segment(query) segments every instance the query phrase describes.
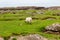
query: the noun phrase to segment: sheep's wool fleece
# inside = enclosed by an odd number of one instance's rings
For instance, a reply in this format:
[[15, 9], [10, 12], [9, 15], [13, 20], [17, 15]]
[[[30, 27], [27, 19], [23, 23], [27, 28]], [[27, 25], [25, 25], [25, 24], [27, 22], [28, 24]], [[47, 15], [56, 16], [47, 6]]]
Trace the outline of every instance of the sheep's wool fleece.
[[27, 22], [31, 22], [32, 20], [32, 18], [31, 17], [27, 17], [25, 21]]

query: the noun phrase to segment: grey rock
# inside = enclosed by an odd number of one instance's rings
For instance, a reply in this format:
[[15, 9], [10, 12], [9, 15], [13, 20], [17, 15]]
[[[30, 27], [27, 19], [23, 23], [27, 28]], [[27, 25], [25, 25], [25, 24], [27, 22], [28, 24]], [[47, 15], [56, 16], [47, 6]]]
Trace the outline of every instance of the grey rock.
[[51, 31], [60, 32], [60, 24], [58, 23], [53, 23], [53, 24], [48, 26], [45, 28], [47, 31]]
[[47, 40], [47, 39], [37, 34], [33, 34], [33, 35], [21, 36], [14, 36], [9, 39], [10, 40], [12, 40], [12, 38], [16, 38], [18, 40]]
[[4, 38], [2, 37], [0, 37], [0, 40], [4, 40]]

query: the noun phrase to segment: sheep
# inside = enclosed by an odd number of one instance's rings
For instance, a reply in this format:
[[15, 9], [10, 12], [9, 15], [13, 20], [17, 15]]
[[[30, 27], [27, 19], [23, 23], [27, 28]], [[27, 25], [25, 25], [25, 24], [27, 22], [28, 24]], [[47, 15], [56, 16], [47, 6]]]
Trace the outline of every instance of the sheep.
[[31, 17], [27, 17], [25, 20], [25, 22], [31, 24], [32, 22], [32, 18]]

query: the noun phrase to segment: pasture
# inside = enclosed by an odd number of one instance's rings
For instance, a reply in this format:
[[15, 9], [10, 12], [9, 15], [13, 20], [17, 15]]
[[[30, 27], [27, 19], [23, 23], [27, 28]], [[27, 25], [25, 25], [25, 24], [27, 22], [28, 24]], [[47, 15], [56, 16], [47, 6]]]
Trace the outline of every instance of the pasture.
[[[57, 11], [59, 14], [60, 10], [53, 10], [55, 11], [49, 10], [47, 10], [41, 11], [45, 13], [41, 14], [40, 14], [36, 11], [42, 12], [40, 11], [42, 10], [18, 10], [20, 11], [15, 11], [15, 14], [11, 13], [0, 14], [0, 36], [5, 37], [7, 37], [13, 35], [13, 34], [18, 35], [22, 35], [35, 34], [39, 34], [49, 39], [50, 39], [54, 40], [52, 39], [60, 40], [60, 35], [52, 34], [48, 34], [43, 32], [45, 27], [51, 24], [58, 22], [60, 23], [60, 16], [54, 15], [52, 14], [56, 13], [57, 15]], [[31, 16], [33, 19], [32, 24], [29, 24], [25, 23], [25, 18], [28, 17]], [[49, 20], [48, 18], [53, 18]]]

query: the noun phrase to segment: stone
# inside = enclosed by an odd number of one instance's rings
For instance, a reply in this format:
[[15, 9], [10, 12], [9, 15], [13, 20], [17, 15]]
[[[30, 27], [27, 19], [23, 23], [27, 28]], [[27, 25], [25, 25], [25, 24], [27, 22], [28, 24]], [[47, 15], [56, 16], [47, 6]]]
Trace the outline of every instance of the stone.
[[0, 40], [4, 40], [4, 38], [2, 37], [0, 37]]
[[58, 23], [53, 23], [53, 24], [46, 27], [45, 30], [50, 31], [56, 32], [60, 32], [60, 24]]
[[31, 34], [33, 35], [21, 36], [11, 37], [9, 40], [13, 40], [11, 38], [16, 38], [18, 40], [49, 40], [43, 37], [38, 34]]

